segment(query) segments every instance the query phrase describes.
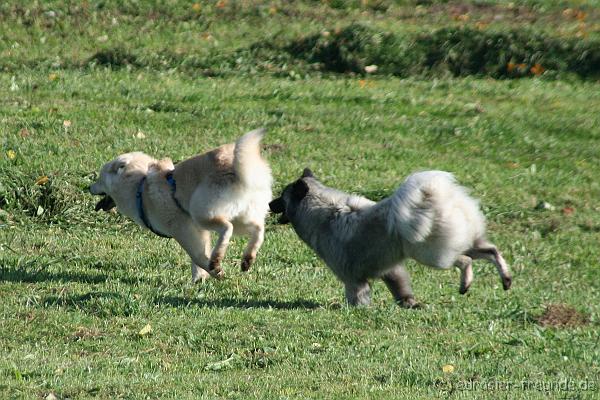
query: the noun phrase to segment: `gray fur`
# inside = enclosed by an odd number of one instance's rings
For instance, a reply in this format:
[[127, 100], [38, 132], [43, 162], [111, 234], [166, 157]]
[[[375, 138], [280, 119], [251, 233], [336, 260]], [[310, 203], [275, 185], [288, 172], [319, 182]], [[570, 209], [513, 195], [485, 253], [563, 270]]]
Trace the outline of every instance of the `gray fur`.
[[[468, 196], [465, 189], [456, 184], [451, 174], [439, 171], [429, 171], [411, 175], [393, 195], [377, 203], [363, 197], [352, 195], [324, 186], [306, 169], [303, 177], [285, 188], [280, 199], [273, 200], [272, 211], [283, 212], [282, 221], [290, 221], [298, 236], [320, 256], [335, 275], [345, 284], [347, 302], [353, 305], [364, 305], [370, 302], [368, 280], [378, 278], [383, 279], [397, 302], [406, 307], [413, 307], [416, 303], [413, 296], [409, 276], [402, 264], [406, 258], [412, 258], [426, 265], [436, 268], [448, 268], [454, 265], [461, 269], [461, 293], [465, 293], [472, 281], [472, 258], [484, 258], [497, 265], [505, 289], [509, 289], [511, 280], [506, 264], [495, 247], [487, 242], [484, 237], [485, 228], [484, 219], [475, 200]], [[283, 210], [273, 204], [283, 205]]]

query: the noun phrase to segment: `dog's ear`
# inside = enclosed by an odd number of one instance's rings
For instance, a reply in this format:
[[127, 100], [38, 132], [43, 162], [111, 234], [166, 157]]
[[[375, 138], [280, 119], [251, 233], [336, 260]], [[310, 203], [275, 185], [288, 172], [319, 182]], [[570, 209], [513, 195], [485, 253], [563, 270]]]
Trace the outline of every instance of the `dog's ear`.
[[303, 172], [301, 178], [312, 177], [310, 178], [315, 178], [315, 177], [312, 171], [307, 167], [303, 170]]
[[298, 199], [299, 200], [304, 198], [307, 194], [309, 190], [308, 184], [302, 179], [299, 179], [293, 184], [292, 191], [294, 198]]
[[116, 160], [111, 164], [110, 171], [112, 173], [121, 174], [127, 164], [128, 163], [124, 160]]

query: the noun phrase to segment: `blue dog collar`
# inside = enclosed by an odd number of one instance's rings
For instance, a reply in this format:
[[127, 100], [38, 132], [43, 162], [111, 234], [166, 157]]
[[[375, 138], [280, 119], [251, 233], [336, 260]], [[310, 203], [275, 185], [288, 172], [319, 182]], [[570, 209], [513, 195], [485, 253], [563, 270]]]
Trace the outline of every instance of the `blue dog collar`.
[[155, 230], [150, 223], [144, 211], [143, 202], [143, 198], [142, 196], [146, 179], [145, 175], [138, 184], [138, 188], [136, 194], [136, 204], [139, 218], [140, 218], [145, 226], [151, 231], [158, 236], [166, 238], [170, 238], [170, 236], [165, 235]]

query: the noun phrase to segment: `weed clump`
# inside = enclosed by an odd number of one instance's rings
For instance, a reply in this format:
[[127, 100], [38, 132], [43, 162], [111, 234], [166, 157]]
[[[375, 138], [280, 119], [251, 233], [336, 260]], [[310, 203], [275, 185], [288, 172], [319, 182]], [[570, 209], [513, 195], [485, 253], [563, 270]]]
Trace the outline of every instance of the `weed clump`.
[[364, 70], [365, 66], [383, 61], [383, 55], [394, 50], [398, 51], [394, 35], [387, 33], [381, 33], [362, 25], [355, 24], [338, 31], [326, 31], [294, 40], [284, 46], [283, 50], [292, 56], [309, 62], [318, 64], [322, 70], [332, 72], [343, 73], [352, 72], [361, 74]]
[[44, 177], [43, 184], [38, 177], [37, 182], [35, 177], [13, 171], [0, 171], [7, 179], [0, 186], [0, 208], [17, 218], [31, 218], [44, 223], [53, 223], [70, 219], [75, 207], [79, 205], [81, 195], [76, 192], [76, 187], [61, 179]]
[[[208, 76], [220, 76], [261, 72], [292, 77], [314, 73], [323, 73], [364, 75], [370, 73], [403, 77], [425, 75], [484, 76], [506, 79], [544, 75], [550, 77], [563, 73], [574, 74], [587, 79], [600, 78], [600, 39], [587, 39], [572, 37], [560, 37], [524, 29], [497, 30], [472, 28], [467, 26], [442, 28], [434, 31], [414, 34], [402, 34], [386, 31], [361, 24], [352, 24], [343, 28], [326, 30], [291, 38], [276, 35], [251, 45], [229, 51], [209, 50], [206, 54], [190, 52], [175, 53], [166, 48], [156, 52], [132, 52], [121, 46], [102, 49], [86, 59], [75, 61], [71, 67], [105, 66], [116, 69], [125, 67], [144, 68], [155, 70], [173, 69]], [[16, 68], [14, 64], [0, 62], [0, 67], [9, 70]], [[39, 60], [33, 66], [45, 66], [49, 60]]]
[[430, 34], [422, 34], [416, 38], [413, 53], [422, 54], [423, 68], [431, 70], [439, 69], [446, 70], [455, 76], [478, 75], [485, 75], [497, 78], [512, 78], [525, 76], [540, 75], [545, 71], [572, 72], [584, 77], [596, 76], [600, 74], [600, 43], [569, 39], [561, 39], [523, 31], [491, 32], [465, 28], [445, 28]]
[[116, 48], [100, 50], [90, 57], [87, 62], [88, 65], [92, 64], [111, 67], [114, 68], [121, 68], [128, 65], [135, 66], [140, 66], [137, 57], [123, 48], [118, 47]]
[[[249, 52], [255, 57], [254, 63], [265, 63], [269, 57], [274, 64], [282, 60], [280, 53], [286, 53], [285, 61], [295, 60], [298, 68], [307, 65], [324, 72], [365, 74], [367, 65], [377, 65], [377, 73], [404, 77], [422, 74], [451, 74], [456, 76], [479, 75], [501, 78], [515, 78], [539, 75], [547, 71], [574, 73], [582, 77], [600, 77], [600, 41], [552, 37], [525, 31], [494, 32], [464, 27], [443, 28], [436, 31], [410, 36], [405, 36], [387, 32], [382, 32], [360, 24], [352, 24], [343, 29], [320, 32], [282, 44], [272, 43], [252, 45]], [[279, 60], [273, 56], [279, 54]]]

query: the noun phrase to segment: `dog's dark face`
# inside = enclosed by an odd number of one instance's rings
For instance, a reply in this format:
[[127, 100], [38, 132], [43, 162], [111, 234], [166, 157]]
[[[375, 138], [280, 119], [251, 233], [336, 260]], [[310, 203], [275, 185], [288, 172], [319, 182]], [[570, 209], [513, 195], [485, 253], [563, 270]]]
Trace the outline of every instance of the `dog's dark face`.
[[277, 221], [281, 224], [286, 224], [290, 222], [290, 216], [294, 214], [296, 208], [301, 201], [305, 198], [309, 191], [309, 186], [305, 179], [306, 178], [315, 178], [311, 170], [305, 167], [301, 178], [285, 187], [280, 197], [273, 200], [269, 203], [270, 210], [274, 213], [281, 215]]

